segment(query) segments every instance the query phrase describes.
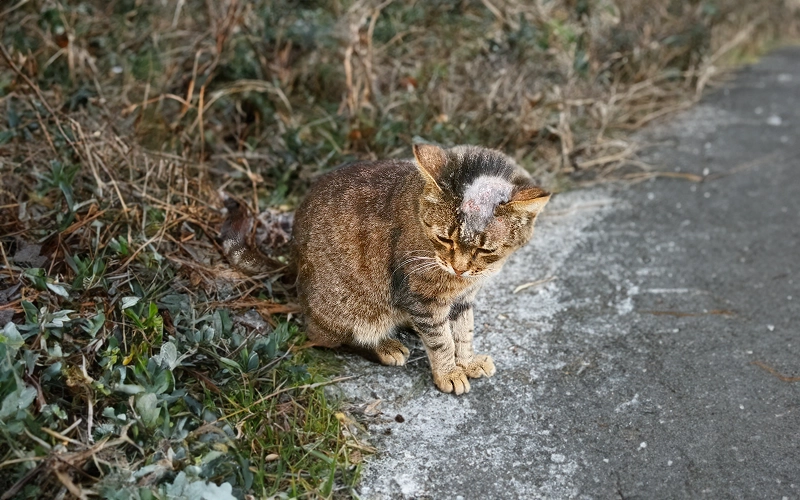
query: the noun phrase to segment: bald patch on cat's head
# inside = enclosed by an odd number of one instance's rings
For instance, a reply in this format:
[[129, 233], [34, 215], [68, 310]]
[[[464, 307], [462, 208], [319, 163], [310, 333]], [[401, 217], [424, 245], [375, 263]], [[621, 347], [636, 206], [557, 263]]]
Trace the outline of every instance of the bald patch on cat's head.
[[469, 239], [484, 231], [489, 223], [493, 220], [495, 210], [498, 205], [508, 202], [514, 187], [508, 180], [498, 176], [482, 175], [474, 179], [464, 190], [461, 203], [458, 210], [462, 221], [462, 237]]
[[481, 177], [487, 176], [500, 178], [512, 182], [517, 167], [513, 159], [498, 151], [474, 146], [456, 146], [445, 151], [448, 158], [445, 167], [440, 170], [438, 181], [440, 186], [445, 190], [457, 196], [463, 193]]

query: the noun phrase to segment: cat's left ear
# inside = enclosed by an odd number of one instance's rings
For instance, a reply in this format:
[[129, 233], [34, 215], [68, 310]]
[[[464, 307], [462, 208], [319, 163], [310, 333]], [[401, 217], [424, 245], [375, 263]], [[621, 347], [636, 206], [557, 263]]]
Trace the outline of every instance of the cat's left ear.
[[509, 201], [504, 205], [509, 209], [521, 212], [526, 212], [534, 217], [539, 214], [550, 199], [551, 194], [538, 187], [529, 187], [518, 190], [514, 193]]
[[443, 168], [444, 168], [447, 162], [446, 154], [444, 150], [437, 146], [429, 144], [414, 144], [413, 150], [418, 168], [425, 178], [428, 183], [431, 183], [438, 188], [441, 189], [437, 181]]

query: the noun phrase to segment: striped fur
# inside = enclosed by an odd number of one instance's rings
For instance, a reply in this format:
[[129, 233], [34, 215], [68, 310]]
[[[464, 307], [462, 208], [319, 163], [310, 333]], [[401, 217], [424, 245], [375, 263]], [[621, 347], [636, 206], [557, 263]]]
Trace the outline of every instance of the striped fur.
[[296, 212], [293, 234], [300, 301], [305, 315], [309, 337], [318, 345], [332, 347], [347, 344], [371, 351], [383, 364], [404, 364], [409, 351], [393, 337], [398, 329], [411, 327], [419, 334], [428, 354], [435, 384], [442, 391], [459, 394], [469, 391], [469, 378], [493, 375], [495, 368], [490, 357], [472, 352], [473, 317], [472, 303], [485, 278], [499, 271], [508, 256], [531, 238], [535, 219], [549, 198], [549, 194], [534, 185], [527, 173], [501, 152], [473, 146], [460, 146], [445, 150], [428, 144], [414, 147], [415, 160], [363, 162], [340, 168], [320, 178]]

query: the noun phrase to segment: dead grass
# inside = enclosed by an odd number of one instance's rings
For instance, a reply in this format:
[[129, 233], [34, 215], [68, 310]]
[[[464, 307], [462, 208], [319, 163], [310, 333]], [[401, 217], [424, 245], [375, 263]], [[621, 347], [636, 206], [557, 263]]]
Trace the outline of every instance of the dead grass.
[[[447, 144], [476, 143], [505, 149], [542, 176], [591, 171], [594, 175], [608, 175], [636, 154], [636, 145], [627, 142], [625, 133], [692, 104], [731, 62], [749, 59], [779, 38], [796, 36], [797, 4], [777, 0], [757, 3], [738, 0], [654, 3], [636, 0], [583, 2], [522, 2], [515, 0], [474, 2], [322, 1], [296, 5], [279, 1], [246, 2], [230, 1], [216, 3], [184, 2], [161, 4], [113, 2], [25, 3], [11, 12], [5, 34], [17, 64], [49, 88], [50, 100], [69, 109], [77, 121], [87, 110], [104, 114], [105, 122], [125, 138], [124, 145], [174, 155], [160, 158], [166, 162], [192, 161], [197, 182], [225, 176], [244, 182], [263, 206], [297, 199], [312, 176], [348, 158], [405, 156], [415, 136]], [[11, 77], [12, 90], [21, 82]]]
[[[253, 281], [234, 274], [221, 259], [215, 239], [222, 217], [221, 189], [244, 199], [261, 214], [261, 235], [279, 259], [290, 221], [285, 217], [315, 176], [346, 160], [409, 156], [410, 144], [418, 137], [448, 145], [470, 143], [501, 148], [550, 185], [663, 175], [636, 159], [644, 145], [631, 142], [629, 132], [692, 105], [734, 65], [749, 60], [779, 41], [797, 37], [799, 4], [795, 0], [756, 2], [725, 0], [650, 2], [644, 0], [470, 1], [258, 1], [20, 0], [0, 7], [0, 325], [18, 324], [23, 342], [7, 366], [0, 364], [0, 397], [34, 398], [27, 408], [0, 420], [0, 442], [11, 444], [0, 456], [7, 496], [66, 495], [141, 498], [170, 484], [177, 489], [184, 471], [201, 481], [234, 485], [236, 495], [345, 495], [356, 479], [361, 453], [372, 449], [348, 430], [320, 389], [330, 375], [329, 363], [302, 346], [302, 334], [292, 334], [279, 346], [265, 347], [263, 331], [293, 331], [294, 297], [277, 275]], [[165, 369], [159, 364], [167, 342], [176, 345], [185, 362]], [[133, 380], [147, 390], [133, 395], [119, 394]], [[153, 394], [162, 412], [156, 414], [144, 394]]]

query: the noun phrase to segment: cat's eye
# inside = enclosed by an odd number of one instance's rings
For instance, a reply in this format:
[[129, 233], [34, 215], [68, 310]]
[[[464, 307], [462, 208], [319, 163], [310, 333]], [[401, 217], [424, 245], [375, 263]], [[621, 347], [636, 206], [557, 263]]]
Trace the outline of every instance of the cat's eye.
[[436, 235], [436, 239], [440, 242], [448, 246], [454, 244], [454, 241], [440, 235]]
[[485, 255], [495, 253], [496, 249], [491, 249], [480, 247], [475, 249], [476, 253]]

